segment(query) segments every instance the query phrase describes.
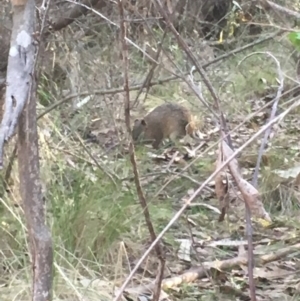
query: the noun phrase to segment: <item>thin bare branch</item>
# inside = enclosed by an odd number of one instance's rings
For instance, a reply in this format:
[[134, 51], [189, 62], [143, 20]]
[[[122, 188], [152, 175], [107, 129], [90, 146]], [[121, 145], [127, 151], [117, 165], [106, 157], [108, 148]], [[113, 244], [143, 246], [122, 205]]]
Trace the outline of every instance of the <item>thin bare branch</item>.
[[271, 1], [265, 0], [260, 0], [260, 1], [263, 5], [265, 8], [269, 8], [268, 7], [278, 11], [281, 13], [283, 13], [289, 16], [294, 17], [298, 19], [300, 19], [300, 14], [297, 12], [284, 7]]
[[[109, 95], [124, 92], [124, 87], [121, 88], [117, 88], [106, 90], [96, 90], [92, 93], [89, 91], [83, 91], [85, 92], [71, 94], [67, 96], [59, 101], [46, 108], [44, 112], [39, 115], [39, 119], [45, 115], [56, 108], [62, 104], [67, 102], [79, 96], [87, 96], [92, 94], [97, 95]], [[273, 38], [278, 35], [282, 33], [282, 31], [278, 31], [273, 34], [249, 44], [225, 54], [218, 57], [213, 60], [202, 65], [204, 69], [211, 65], [227, 58], [237, 53], [241, 52], [258, 44], [266, 41]], [[181, 79], [181, 75], [172, 76], [147, 83], [148, 87], [151, 87], [157, 85], [163, 84], [167, 82], [176, 80]], [[128, 89], [131, 91], [139, 90], [143, 87], [143, 84], [141, 85], [132, 86]], [[189, 72], [182, 74], [188, 76]], [[190, 89], [193, 89], [192, 85]], [[185, 78], [182, 79], [185, 80]]]
[[[274, 104], [273, 102], [271, 113], [269, 119], [270, 120], [274, 118], [276, 114], [278, 103], [281, 97], [283, 91], [284, 85], [284, 78], [280, 63], [274, 55], [268, 52], [255, 52], [248, 55], [239, 62], [238, 66], [240, 66], [242, 63], [244, 61], [250, 57], [254, 55], [263, 54], [261, 55], [266, 55], [270, 57], [274, 60], [277, 67], [277, 71], [279, 79], [279, 85], [275, 99]], [[252, 183], [255, 187], [257, 187], [258, 175], [260, 165], [263, 154], [264, 151], [271, 131], [270, 127], [265, 133], [258, 153], [258, 157], [253, 176]]]
[[[249, 258], [248, 265], [249, 279], [252, 297], [253, 300], [256, 300], [256, 296], [252, 290], [254, 286], [253, 272], [254, 264], [253, 246], [252, 241], [253, 231], [251, 221], [251, 214], [249, 208], [249, 204], [245, 201], [246, 209], [246, 232], [248, 237], [249, 245], [248, 250]], [[280, 64], [278, 60], [269, 52], [256, 52], [247, 56], [238, 64], [239, 66], [245, 60], [251, 56], [258, 54], [265, 54], [271, 57], [275, 62], [277, 66], [277, 70], [279, 78], [280, 84], [278, 88], [274, 103], [273, 102], [271, 114], [269, 120], [272, 120], [275, 116], [279, 100], [282, 94], [283, 89], [284, 85], [284, 79]], [[262, 157], [271, 131], [271, 127], [266, 130], [264, 137], [260, 146], [256, 165], [252, 180], [253, 187], [257, 187], [258, 175]]]
[[[125, 93], [124, 108], [124, 112], [127, 131], [130, 138], [129, 147], [130, 160], [133, 168], [134, 178], [136, 188], [139, 199], [143, 212], [148, 229], [151, 237], [151, 241], [154, 242], [157, 238], [151, 219], [146, 200], [144, 193], [142, 189], [139, 176], [139, 172], [137, 166], [134, 146], [132, 137], [131, 133], [130, 116], [130, 96], [129, 91], [128, 68], [128, 46], [126, 36], [126, 25], [125, 21], [123, 4], [122, 0], [118, 0], [119, 9], [121, 21], [120, 20], [121, 38], [121, 43], [123, 60], [124, 68], [124, 89]], [[154, 292], [153, 300], [158, 301], [160, 296], [161, 288], [161, 283], [163, 278], [163, 274], [165, 265], [165, 260], [161, 246], [160, 246], [159, 242], [155, 244], [155, 249], [157, 256], [159, 260], [159, 264], [155, 287]], [[120, 291], [117, 297], [116, 296], [116, 301], [121, 297], [123, 291]]]
[[117, 175], [113, 174], [113, 175], [108, 171], [107, 171], [105, 167], [103, 167], [99, 164], [97, 160], [92, 154], [86, 146], [82, 140], [82, 139], [78, 133], [75, 133], [76, 136], [79, 141], [79, 142], [85, 151], [95, 164], [99, 169], [100, 170], [104, 173], [105, 173], [112, 183], [116, 188], [118, 186], [114, 178], [114, 177], [118, 179]]
[[[150, 89], [151, 85], [151, 81], [154, 74], [155, 69], [158, 65], [153, 62], [152, 61], [152, 66], [149, 71], [142, 85], [139, 90], [135, 99], [132, 105], [132, 107], [136, 106], [138, 102], [139, 97], [145, 87], [146, 87], [146, 92], [144, 97], [144, 101], [145, 100]], [[156, 52], [155, 59], [155, 61], [158, 61], [162, 50], [163, 44], [164, 41], [167, 34], [167, 31], [165, 30], [162, 38], [159, 44], [159, 46]]]
[[93, 6], [97, 4], [97, 6], [101, 8], [105, 6], [106, 5], [104, 0], [86, 0], [81, 3], [77, 3], [73, 2], [74, 4], [71, 9], [67, 11], [63, 17], [59, 17], [58, 19], [53, 21], [50, 29], [54, 31], [58, 31], [66, 27], [76, 20], [78, 18], [83, 15], [87, 14], [90, 10], [90, 6]]

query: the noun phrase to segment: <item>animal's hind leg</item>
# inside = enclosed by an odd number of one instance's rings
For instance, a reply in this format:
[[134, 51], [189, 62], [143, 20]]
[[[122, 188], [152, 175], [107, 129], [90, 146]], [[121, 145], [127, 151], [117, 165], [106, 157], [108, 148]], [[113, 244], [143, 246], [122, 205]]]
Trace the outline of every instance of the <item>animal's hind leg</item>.
[[162, 140], [163, 140], [163, 136], [161, 135], [158, 136], [157, 135], [154, 141], [153, 140], [152, 146], [154, 149], [158, 149], [160, 144], [161, 144]]
[[180, 141], [179, 143], [180, 138], [184, 137], [184, 135], [180, 135], [180, 133], [175, 132], [173, 133], [169, 136], [170, 144], [171, 145], [172, 145], [180, 149], [181, 147]]
[[161, 141], [159, 140], [154, 140], [152, 144], [152, 146], [154, 149], [158, 149]]

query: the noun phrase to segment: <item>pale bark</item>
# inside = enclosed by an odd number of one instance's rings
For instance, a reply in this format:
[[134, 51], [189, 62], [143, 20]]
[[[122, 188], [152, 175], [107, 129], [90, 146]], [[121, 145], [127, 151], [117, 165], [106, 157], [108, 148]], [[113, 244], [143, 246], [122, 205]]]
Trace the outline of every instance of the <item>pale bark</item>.
[[4, 142], [8, 140], [13, 135], [18, 122], [18, 119], [24, 107], [27, 100], [31, 81], [34, 64], [35, 49], [34, 45], [34, 41], [32, 37], [35, 27], [35, 0], [29, 0], [25, 6], [25, 0], [13, 0], [13, 26], [11, 36], [11, 40], [9, 52], [7, 72], [5, 105], [5, 109], [0, 129], [0, 167], [2, 167], [3, 157], [3, 150]]
[[23, 204], [29, 237], [33, 274], [32, 301], [50, 301], [52, 298], [51, 287], [52, 289], [52, 273], [53, 255], [51, 234], [45, 222], [44, 206], [41, 189], [40, 174], [38, 141], [36, 107], [36, 100], [35, 57], [35, 42], [33, 38], [33, 34], [35, 30], [35, 0], [27, 0], [11, 0], [13, 7], [13, 24], [7, 71], [7, 83], [4, 114], [0, 130], [0, 142], [1, 162], [2, 156], [3, 143], [13, 134], [16, 127], [18, 124], [18, 155], [20, 186], [20, 191]]
[[25, 107], [23, 112], [20, 117], [18, 128], [18, 157], [20, 184], [20, 190], [24, 208], [30, 242], [30, 247], [33, 271], [33, 278], [32, 301], [52, 301], [52, 296], [51, 292], [52, 284], [52, 273], [53, 255], [51, 234], [45, 223], [45, 218], [44, 207], [41, 188], [40, 177], [39, 157], [36, 110], [36, 84], [34, 80], [32, 85], [31, 96]]

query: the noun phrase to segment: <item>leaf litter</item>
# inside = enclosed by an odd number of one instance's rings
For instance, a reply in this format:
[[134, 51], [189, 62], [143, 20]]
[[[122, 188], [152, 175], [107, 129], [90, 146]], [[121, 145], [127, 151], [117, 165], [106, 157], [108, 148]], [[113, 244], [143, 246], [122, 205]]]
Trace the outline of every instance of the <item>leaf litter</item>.
[[[244, 206], [244, 200], [248, 200], [253, 216], [253, 223], [254, 233], [253, 237], [255, 266], [254, 275], [257, 291], [257, 300], [298, 300], [300, 285], [300, 268], [299, 261], [300, 257], [299, 232], [300, 225], [297, 221], [297, 216], [291, 214], [289, 222], [277, 216], [271, 217], [265, 206], [264, 195], [255, 188], [246, 180], [252, 173], [255, 162], [249, 166], [245, 165], [249, 157], [244, 154], [238, 159], [233, 159], [226, 169], [222, 170], [210, 184], [200, 197], [204, 202], [196, 201], [190, 205], [185, 218], [187, 227], [181, 227], [181, 234], [175, 229], [170, 232], [178, 246], [176, 253], [167, 253], [167, 267], [170, 273], [168, 277], [163, 280], [162, 290], [169, 293], [159, 300], [174, 300], [181, 299], [192, 294], [197, 300], [205, 296], [211, 291], [212, 299], [233, 300], [249, 300], [248, 274], [247, 267], [247, 239], [240, 239], [245, 237]], [[148, 156], [155, 163], [159, 165], [152, 170], [177, 171], [179, 177], [184, 175], [178, 166], [184, 161], [188, 162], [196, 158], [201, 159], [202, 154], [212, 143], [218, 139], [218, 130], [211, 128], [206, 133], [209, 142], [203, 144], [200, 150], [194, 151], [191, 145], [183, 147], [185, 154], [173, 147], [165, 149], [160, 154], [149, 152]], [[300, 171], [298, 166], [289, 168], [275, 170], [271, 172], [281, 177], [278, 186], [287, 181], [294, 187], [299, 186]], [[252, 121], [237, 131], [234, 142], [237, 147], [245, 142], [257, 130]], [[275, 127], [276, 135], [271, 133], [267, 149], [263, 158], [263, 164], [269, 166], [269, 152], [276, 148], [276, 143], [287, 130], [281, 127]], [[231, 155], [232, 151], [224, 141], [219, 144], [216, 168]], [[132, 296], [130, 292], [133, 288], [140, 293], [152, 290], [154, 284], [152, 280], [148, 284], [140, 285], [141, 279], [126, 292]], [[185, 202], [195, 191], [192, 187], [181, 197], [181, 202]], [[267, 116], [263, 112], [257, 118], [255, 123], [264, 124]], [[211, 151], [205, 154], [213, 159], [217, 155]], [[200, 209], [196, 211], [192, 208], [205, 208], [203, 214]]]
[[[244, 199], [249, 198], [254, 215], [271, 221], [263, 199], [263, 192], [256, 189], [248, 183], [247, 179], [252, 173], [257, 154], [250, 150], [242, 154], [239, 159], [233, 161], [227, 170], [220, 172], [196, 201], [192, 203], [181, 223], [180, 228], [174, 227], [171, 231], [172, 243], [167, 236], [163, 241], [167, 262], [162, 294], [159, 300], [184, 300], [192, 296], [197, 300], [201, 300], [211, 292], [212, 300], [249, 300], [246, 247], [244, 213]], [[273, 223], [261, 224], [254, 221], [254, 250], [255, 262], [254, 275], [256, 283], [258, 300], [298, 300], [300, 287], [299, 266], [299, 234], [298, 211], [287, 217], [272, 217]], [[181, 169], [194, 159], [200, 160], [209, 157], [212, 163], [217, 156], [216, 168], [233, 152], [225, 142], [220, 143], [217, 155], [214, 149], [202, 155], [219, 137], [219, 130], [207, 121], [205, 137], [207, 141], [196, 151], [190, 145], [183, 148], [185, 153], [173, 147], [166, 149], [158, 154], [150, 150], [146, 155], [154, 164], [151, 169], [152, 175], [141, 175], [143, 186], [157, 180], [156, 172], [162, 174], [167, 178], [172, 173], [179, 177], [187, 176], [185, 172], [181, 174]], [[270, 165], [273, 149], [277, 152], [281, 150], [291, 151], [293, 155], [288, 157], [289, 165], [270, 171], [277, 176], [278, 185], [290, 185], [293, 189], [299, 185], [299, 166], [294, 164], [299, 156], [299, 117], [288, 116], [284, 125], [278, 126], [272, 134], [265, 154], [264, 167]], [[136, 275], [130, 287], [126, 289], [123, 300], [151, 300], [153, 282], [157, 265], [155, 255], [152, 254]], [[268, 116], [266, 112], [262, 112], [237, 130], [232, 136], [235, 148], [249, 139], [266, 120]], [[91, 288], [99, 292], [109, 299], [112, 286], [121, 284], [103, 280], [97, 281], [81, 276], [77, 278], [83, 289]], [[98, 143], [104, 145], [108, 149], [119, 142], [114, 127], [110, 126], [102, 130], [95, 130], [91, 133], [99, 138]], [[177, 202], [183, 202], [193, 194], [198, 185], [194, 188], [185, 189], [186, 193], [178, 198]], [[192, 178], [200, 184], [204, 177], [192, 174]], [[252, 108], [254, 112], [263, 103], [255, 100]], [[236, 117], [232, 125], [237, 125], [244, 117]], [[131, 266], [138, 259], [133, 257], [128, 259]], [[159, 196], [165, 201], [167, 192]], [[146, 249], [149, 241], [142, 247]], [[285, 146], [281, 141], [288, 141]], [[224, 221], [219, 224], [218, 219]], [[84, 289], [81, 296], [85, 296]]]
[[[244, 153], [240, 158], [232, 161], [228, 168], [222, 170], [194, 202], [190, 206], [180, 223], [180, 228], [175, 225], [170, 231], [170, 236], [166, 236], [162, 241], [166, 256], [166, 270], [162, 286], [163, 290], [160, 300], [188, 300], [192, 295], [197, 301], [210, 295], [213, 300], [248, 300], [249, 292], [248, 281], [244, 213], [244, 198], [250, 198], [254, 215], [269, 220], [262, 193], [250, 185], [246, 180], [252, 172], [250, 167], [243, 164], [249, 157]], [[253, 221], [254, 233], [253, 237], [255, 264], [254, 275], [256, 283], [258, 300], [296, 300], [299, 295], [299, 261], [300, 255], [299, 234], [298, 211], [295, 215], [291, 214], [288, 221], [283, 217], [272, 216], [273, 224], [264, 224]], [[166, 183], [168, 177], [175, 174], [179, 177], [187, 177], [187, 172], [181, 172], [186, 165], [195, 159], [199, 161], [210, 158], [210, 162], [216, 161], [215, 168], [233, 152], [225, 142], [220, 143], [218, 151], [210, 150], [203, 154], [218, 138], [218, 132], [215, 128], [207, 129], [208, 140], [195, 152], [195, 145], [189, 145], [179, 149], [172, 147], [154, 153], [150, 148], [147, 157], [152, 163], [151, 170], [141, 174], [142, 185], [149, 185], [151, 181], [156, 182], [158, 174], [164, 174]], [[122, 300], [151, 300], [157, 262], [153, 253], [132, 280], [132, 285], [125, 290]], [[103, 280], [95, 281], [81, 275], [77, 278], [82, 287], [79, 291], [81, 296], [101, 296], [101, 300], [108, 300], [112, 293], [113, 286], [117, 292], [120, 282], [113, 283]], [[291, 158], [292, 167], [276, 169], [271, 171], [281, 180], [277, 183], [296, 187], [299, 183], [299, 173], [296, 165], [292, 165], [295, 159]], [[199, 184], [193, 183], [194, 188], [186, 188], [184, 193], [174, 203], [174, 207], [186, 201], [204, 179], [206, 175], [199, 175], [192, 173], [191, 178]], [[248, 131], [246, 126], [240, 129], [237, 146], [243, 143], [253, 134], [252, 130]], [[268, 158], [268, 151], [276, 148], [276, 139], [281, 138], [286, 129], [280, 129], [269, 144], [266, 154]], [[128, 264], [133, 265], [149, 244], [148, 240], [135, 256], [128, 258]], [[169, 197], [167, 191], [159, 196], [164, 200]], [[223, 222], [217, 222], [224, 210]], [[60, 294], [56, 300], [61, 300], [64, 294]], [[80, 300], [77, 294], [73, 300]], [[90, 294], [85, 294], [83, 290], [88, 290]]]

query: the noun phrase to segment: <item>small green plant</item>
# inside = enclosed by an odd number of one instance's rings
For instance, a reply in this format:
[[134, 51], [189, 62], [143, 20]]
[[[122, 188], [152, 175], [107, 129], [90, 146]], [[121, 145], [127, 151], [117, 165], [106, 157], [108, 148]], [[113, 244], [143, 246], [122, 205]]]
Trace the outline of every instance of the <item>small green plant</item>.
[[288, 34], [288, 37], [290, 41], [298, 52], [300, 52], [300, 32], [292, 32]]

